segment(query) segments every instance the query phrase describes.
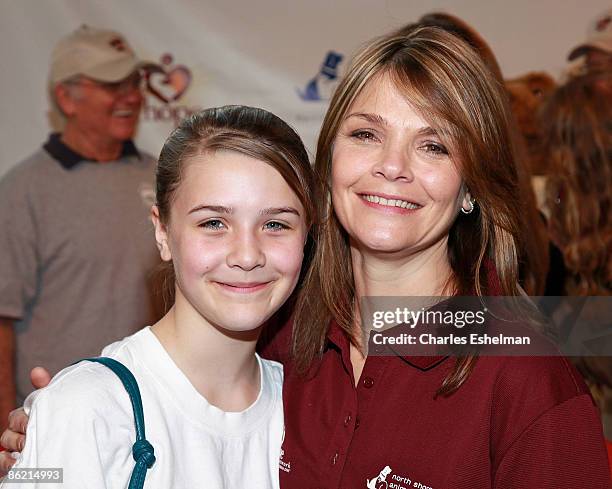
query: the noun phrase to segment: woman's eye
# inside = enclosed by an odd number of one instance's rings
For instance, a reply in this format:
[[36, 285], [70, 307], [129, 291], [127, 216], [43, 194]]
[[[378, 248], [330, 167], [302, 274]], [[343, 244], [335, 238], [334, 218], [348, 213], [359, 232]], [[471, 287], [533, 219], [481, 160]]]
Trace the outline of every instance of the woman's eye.
[[358, 130], [351, 133], [350, 136], [353, 138], [364, 141], [373, 141], [377, 140], [376, 136], [375, 135], [372, 131], [366, 130]]
[[270, 222], [269, 222], [264, 225], [265, 229], [267, 229], [273, 231], [280, 231], [285, 229], [289, 229], [289, 226], [286, 225], [282, 223], [276, 221], [272, 221]]
[[199, 226], [206, 229], [213, 230], [220, 230], [226, 227], [225, 226], [224, 224], [221, 220], [217, 219], [211, 219], [200, 224]]
[[425, 152], [433, 155], [448, 155], [448, 151], [445, 146], [441, 144], [432, 142], [429, 142], [422, 145], [421, 149], [425, 150]]

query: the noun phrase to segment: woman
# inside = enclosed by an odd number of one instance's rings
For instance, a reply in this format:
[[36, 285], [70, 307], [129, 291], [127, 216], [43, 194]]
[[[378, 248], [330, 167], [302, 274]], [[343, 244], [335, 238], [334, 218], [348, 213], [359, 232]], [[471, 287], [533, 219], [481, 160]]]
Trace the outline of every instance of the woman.
[[388, 466], [392, 472], [386, 478], [401, 487], [465, 488], [570, 487], [578, 485], [608, 489], [609, 477], [601, 429], [590, 395], [576, 371], [562, 358], [479, 357], [452, 358], [403, 356], [374, 351], [359, 323], [359, 300], [365, 296], [519, 295], [517, 283], [517, 237], [521, 219], [516, 171], [510, 147], [508, 112], [502, 90], [476, 53], [453, 36], [436, 29], [415, 27], [401, 36], [387, 36], [368, 44], [358, 53], [330, 103], [318, 142], [316, 168], [328, 187], [327, 207], [316, 253], [295, 309], [293, 341], [282, 335], [273, 346], [282, 354], [283, 340], [290, 345], [294, 356], [284, 363], [285, 435], [281, 465], [281, 488], [362, 487]]
[[285, 327], [265, 349], [267, 355], [284, 360], [285, 435], [280, 458], [281, 487], [295, 489], [319, 487], [366, 487], [378, 478], [376, 487], [467, 488], [568, 487], [579, 484], [594, 488], [610, 487], [600, 425], [588, 392], [573, 368], [560, 358], [414, 357], [378, 351], [365, 341], [359, 319], [359, 299], [364, 296], [431, 296], [449, 294], [518, 294], [516, 240], [520, 219], [516, 172], [509, 143], [507, 111], [501, 89], [475, 52], [455, 37], [437, 29], [416, 27], [400, 36], [387, 36], [371, 42], [360, 51], [332, 99], [319, 137], [316, 168], [328, 186], [325, 221], [316, 252], [295, 308], [293, 334]]

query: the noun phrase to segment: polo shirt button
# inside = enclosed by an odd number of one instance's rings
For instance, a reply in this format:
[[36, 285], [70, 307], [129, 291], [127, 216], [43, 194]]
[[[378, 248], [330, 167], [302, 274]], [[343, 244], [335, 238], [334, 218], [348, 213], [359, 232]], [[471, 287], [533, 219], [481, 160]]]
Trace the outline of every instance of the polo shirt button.
[[355, 423], [355, 429], [359, 428], [360, 424], [360, 419], [358, 418], [356, 418]]
[[337, 451], [333, 456], [331, 460], [331, 464], [332, 466], [336, 465], [339, 455], [339, 454]]
[[365, 377], [363, 381], [363, 385], [364, 387], [369, 389], [369, 388], [373, 387], [374, 383], [374, 380], [370, 377]]
[[347, 427], [350, 423], [352, 419], [352, 417], [350, 413], [348, 413], [344, 421], [344, 426]]

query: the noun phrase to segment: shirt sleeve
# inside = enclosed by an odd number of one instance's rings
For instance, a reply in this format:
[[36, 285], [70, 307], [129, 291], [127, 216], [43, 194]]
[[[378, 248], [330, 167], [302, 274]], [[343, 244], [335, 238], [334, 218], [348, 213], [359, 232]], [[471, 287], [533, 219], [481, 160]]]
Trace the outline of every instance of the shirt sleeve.
[[[61, 468], [63, 472], [63, 483], [57, 485], [50, 483], [11, 483], [6, 489], [43, 489], [81, 487], [92, 489], [113, 489], [117, 487], [126, 487], [134, 464], [131, 454], [133, 425], [132, 412], [124, 412], [124, 404], [130, 404], [127, 394], [106, 386], [114, 380], [118, 385], [118, 390], [123, 389], [118, 379], [106, 379], [102, 373], [98, 382], [93, 381], [91, 375], [80, 375], [77, 371], [71, 378], [66, 378], [32, 394], [26, 401], [26, 408], [30, 417], [27, 429], [25, 446], [14, 468], [24, 469], [45, 468]], [[117, 402], [116, 394], [126, 396], [125, 402]], [[96, 370], [89, 368], [89, 373]]]
[[38, 268], [37, 237], [37, 231], [34, 206], [29, 197], [27, 186], [13, 175], [9, 175], [0, 182], [0, 229], [4, 230], [0, 234], [0, 289], [0, 316], [20, 319], [24, 314], [25, 309], [36, 293]]
[[560, 489], [564, 488], [585, 487], [592, 489], [608, 489], [612, 487], [604, 439], [598, 414], [588, 394], [583, 394], [572, 398], [553, 407], [544, 413], [527, 428], [508, 449], [502, 459], [494, 478], [494, 489], [515, 489], [525, 487]]

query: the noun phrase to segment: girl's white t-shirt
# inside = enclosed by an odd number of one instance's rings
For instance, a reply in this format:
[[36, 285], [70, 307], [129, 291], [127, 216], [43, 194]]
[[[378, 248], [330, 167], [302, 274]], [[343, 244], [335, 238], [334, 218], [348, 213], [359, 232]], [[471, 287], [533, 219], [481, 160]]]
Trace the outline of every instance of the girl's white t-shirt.
[[[210, 404], [197, 391], [167, 353], [151, 330], [148, 326], [133, 335], [106, 347], [101, 354], [119, 360], [130, 369], [138, 382], [143, 402], [146, 436], [155, 449], [156, 462], [147, 473], [144, 488], [210, 489], [279, 488], [279, 460], [283, 433], [282, 387], [283, 371], [281, 364], [258, 357], [262, 385], [257, 400], [243, 412], [225, 412]], [[128, 394], [115, 374], [105, 366], [90, 362], [82, 362], [61, 371], [46, 388], [34, 392], [26, 400], [25, 407], [30, 416], [25, 447], [14, 468], [63, 468], [63, 484], [33, 483], [23, 484], [24, 489], [80, 488], [101, 489], [126, 488], [135, 463], [131, 450], [135, 440], [134, 417]], [[10, 489], [18, 489], [22, 484], [10, 483]]]

